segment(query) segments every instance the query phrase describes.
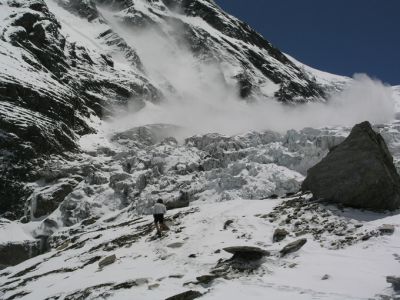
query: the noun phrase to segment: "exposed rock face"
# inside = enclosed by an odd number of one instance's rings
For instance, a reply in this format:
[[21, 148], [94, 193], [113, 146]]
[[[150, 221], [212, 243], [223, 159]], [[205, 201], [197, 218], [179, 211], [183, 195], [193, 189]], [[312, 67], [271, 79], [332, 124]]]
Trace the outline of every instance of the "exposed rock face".
[[5, 267], [12, 266], [16, 265], [28, 259], [38, 255], [41, 253], [41, 248], [40, 241], [39, 240], [35, 241], [31, 241], [11, 243], [1, 244], [0, 247], [0, 269]]
[[65, 180], [43, 188], [36, 194], [34, 194], [31, 200], [32, 204], [31, 208], [33, 217], [38, 218], [48, 215], [53, 212], [69, 193], [71, 193], [78, 183], [76, 180], [70, 179], [72, 180]]
[[393, 159], [381, 135], [374, 132], [369, 122], [363, 122], [355, 126], [346, 140], [335, 148], [318, 164], [309, 170], [306, 178], [302, 185], [302, 191], [311, 191], [315, 198], [321, 198], [330, 202], [341, 203], [348, 206], [373, 210], [394, 210], [400, 208], [400, 178], [393, 163]]
[[[11, 219], [21, 217], [21, 207], [31, 191], [20, 185], [40, 179], [36, 171], [42, 165], [44, 156], [78, 150], [77, 140], [79, 135], [94, 132], [87, 120], [92, 116], [109, 114], [111, 105], [124, 105], [132, 95], [149, 95], [154, 101], [162, 94], [145, 79], [137, 65], [132, 66], [131, 70], [125, 73], [117, 71], [106, 54], [93, 52], [84, 45], [80, 45], [64, 36], [61, 29], [62, 25], [43, 0], [0, 1], [1, 11], [9, 11], [11, 15], [3, 14], [0, 18], [0, 46], [2, 50], [0, 54], [0, 189], [0, 214], [8, 212], [6, 216]], [[98, 17], [96, 7], [90, 7], [95, 2], [72, 1], [68, 8], [76, 8], [89, 20]], [[108, 104], [102, 97], [110, 99]], [[124, 49], [119, 49], [128, 56]]]

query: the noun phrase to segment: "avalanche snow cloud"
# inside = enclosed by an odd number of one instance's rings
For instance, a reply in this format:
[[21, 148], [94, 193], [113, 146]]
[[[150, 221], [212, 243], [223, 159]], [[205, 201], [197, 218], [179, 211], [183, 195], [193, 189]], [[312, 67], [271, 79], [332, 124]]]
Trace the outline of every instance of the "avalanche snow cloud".
[[233, 89], [227, 89], [222, 85], [218, 86], [214, 80], [202, 82], [204, 89], [193, 90], [190, 94], [182, 99], [176, 98], [170, 98], [164, 103], [158, 106], [147, 102], [144, 108], [138, 111], [131, 111], [123, 115], [118, 116], [117, 120], [109, 124], [110, 128], [118, 131], [144, 125], [158, 123], [171, 124], [182, 126], [187, 134], [201, 134], [211, 132], [216, 132], [229, 135], [239, 134], [251, 130], [271, 130], [281, 132], [291, 129], [300, 129], [305, 127], [340, 126], [351, 126], [356, 123], [367, 120], [375, 124], [388, 122], [394, 118], [394, 103], [391, 90], [378, 81], [371, 79], [365, 75], [356, 75], [351, 86], [342, 92], [334, 95], [325, 103], [310, 103], [297, 106], [289, 106], [283, 105], [271, 99], [257, 99], [251, 103], [245, 102], [237, 97]]
[[134, 30], [124, 27], [111, 12], [103, 10], [102, 13], [112, 25], [113, 29], [137, 50], [148, 75], [164, 93], [165, 101], [160, 104], [146, 103], [138, 106], [140, 99], [133, 99], [130, 109], [115, 116], [115, 120], [107, 124], [107, 131], [113, 132], [125, 130], [134, 127], [158, 123], [178, 125], [183, 128], [184, 136], [214, 132], [230, 135], [242, 133], [251, 130], [271, 130], [283, 132], [289, 129], [300, 129], [305, 127], [340, 126], [351, 126], [359, 122], [366, 120], [376, 124], [391, 121], [394, 116], [394, 102], [391, 88], [384, 85], [378, 80], [374, 80], [363, 74], [356, 74], [350, 84], [342, 91], [334, 94], [326, 101], [314, 102], [296, 106], [283, 105], [272, 97], [277, 88], [273, 83], [268, 87], [271, 97], [254, 97], [246, 102], [240, 98], [238, 87], [229, 75], [236, 72], [228, 64], [211, 58], [194, 56], [185, 43], [178, 26], [172, 26], [162, 31], [149, 27], [139, 30]]

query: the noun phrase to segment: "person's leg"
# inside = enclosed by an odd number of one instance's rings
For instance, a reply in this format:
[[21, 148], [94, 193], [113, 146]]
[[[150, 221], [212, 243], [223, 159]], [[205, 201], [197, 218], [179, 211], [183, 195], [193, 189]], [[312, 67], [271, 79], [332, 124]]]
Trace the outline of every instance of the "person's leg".
[[161, 236], [161, 228], [160, 223], [161, 225], [160, 215], [154, 215], [154, 219], [155, 225], [157, 231], [157, 235], [160, 236]]
[[160, 230], [159, 221], [157, 215], [153, 215], [154, 219], [154, 223], [156, 228], [157, 234], [160, 234], [161, 231]]
[[164, 215], [162, 215], [161, 225], [160, 228], [165, 231], [168, 231], [169, 229], [169, 228], [166, 224], [164, 219]]

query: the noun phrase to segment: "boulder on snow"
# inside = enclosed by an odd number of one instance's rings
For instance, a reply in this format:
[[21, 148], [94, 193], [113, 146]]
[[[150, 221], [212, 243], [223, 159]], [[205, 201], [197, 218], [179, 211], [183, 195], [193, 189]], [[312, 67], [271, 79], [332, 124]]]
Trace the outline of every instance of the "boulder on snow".
[[306, 244], [307, 240], [308, 239], [302, 238], [304, 239], [300, 239], [288, 244], [284, 248], [280, 250], [280, 253], [282, 257], [290, 253], [291, 253], [295, 252], [299, 250]]
[[116, 260], [116, 256], [114, 253], [113, 255], [105, 257], [104, 259], [100, 260], [98, 264], [100, 268], [102, 268], [115, 262]]
[[204, 275], [196, 277], [197, 282], [201, 284], [207, 285], [209, 284], [217, 278], [218, 278], [218, 276], [214, 274], [212, 275]]
[[249, 261], [260, 260], [262, 257], [271, 255], [270, 254], [270, 252], [257, 247], [245, 246], [235, 246], [231, 247], [227, 247], [223, 249], [225, 251], [229, 253], [233, 254], [232, 260], [237, 260], [235, 259]]
[[165, 203], [166, 206], [168, 210], [176, 209], [181, 208], [188, 207], [190, 202], [190, 196], [188, 192], [184, 191], [179, 191], [179, 196], [175, 198], [166, 200]]
[[315, 198], [323, 199], [330, 202], [339, 203], [347, 206], [381, 211], [382, 210], [394, 210], [400, 208], [400, 178], [393, 163], [393, 159], [381, 135], [373, 131], [369, 122], [364, 122], [354, 126], [349, 136], [344, 142], [333, 148], [323, 160], [312, 168], [308, 170], [307, 177], [302, 185], [302, 191], [311, 191]]
[[202, 296], [202, 293], [201, 293], [197, 291], [190, 290], [167, 298], [164, 300], [192, 300], [198, 298]]
[[273, 237], [273, 242], [276, 243], [274, 242], [279, 242], [286, 238], [286, 237], [288, 234], [288, 232], [284, 229], [277, 228], [274, 232]]
[[221, 267], [226, 270], [230, 268], [240, 271], [251, 271], [256, 269], [260, 267], [263, 262], [263, 257], [270, 255], [270, 252], [257, 247], [243, 246], [237, 246], [233, 247], [229, 247], [222, 249], [225, 251], [234, 255], [228, 260], [221, 261], [216, 265], [216, 269], [212, 272], [220, 272], [218, 271]]
[[391, 235], [393, 234], [395, 230], [395, 226], [390, 224], [384, 224], [378, 228], [379, 231], [381, 235]]

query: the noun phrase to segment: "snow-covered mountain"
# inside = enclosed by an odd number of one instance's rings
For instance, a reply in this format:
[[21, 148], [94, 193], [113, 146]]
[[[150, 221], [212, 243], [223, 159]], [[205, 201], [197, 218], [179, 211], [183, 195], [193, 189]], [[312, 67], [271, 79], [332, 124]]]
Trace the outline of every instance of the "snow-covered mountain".
[[[393, 293], [384, 276], [395, 275], [400, 255], [397, 250], [399, 217], [394, 213], [375, 213], [325, 206], [310, 202], [311, 195], [296, 195], [308, 170], [345, 139], [354, 123], [372, 118], [374, 129], [384, 137], [398, 170], [400, 166], [400, 87], [388, 87], [363, 77], [348, 78], [316, 70], [281, 52], [243, 22], [227, 14], [211, 0], [0, 0], [0, 270], [0, 299], [162, 299], [187, 290], [204, 293], [203, 299], [243, 298], [264, 299], [266, 295], [275, 299], [384, 299]], [[230, 246], [258, 246], [271, 254], [256, 271], [238, 272], [227, 267], [229, 254], [221, 249]], [[157, 198], [166, 200], [171, 231], [161, 240], [154, 240], [149, 209]], [[285, 244], [307, 237], [307, 242], [299, 252], [283, 257], [280, 251]], [[287, 230], [287, 239], [273, 243], [273, 233], [277, 228]], [[395, 233], [389, 236], [381, 235], [380, 228], [385, 224], [395, 224]], [[102, 268], [104, 258], [111, 264]]]
[[[21, 182], [31, 182], [40, 178], [35, 167], [42, 165], [42, 155], [57, 154], [78, 150], [77, 140], [80, 136], [94, 131], [92, 119], [109, 115], [114, 111], [130, 105], [141, 107], [146, 100], [155, 103], [162, 101], [166, 96], [179, 97], [181, 86], [176, 86], [170, 75], [179, 72], [179, 66], [187, 66], [196, 77], [192, 81], [198, 80], [197, 71], [204, 65], [212, 65], [215, 77], [241, 97], [247, 99], [262, 96], [276, 96], [281, 102], [301, 102], [321, 99], [326, 93], [310, 76], [244, 23], [226, 14], [212, 1], [127, 1], [31, 0], [12, 1], [2, 0], [0, 4], [0, 68], [0, 111], [2, 156], [1, 197], [10, 199], [1, 203], [1, 211], [21, 210], [21, 200], [31, 193]], [[161, 60], [173, 57], [172, 61], [168, 61], [168, 71], [156, 67], [165, 67]], [[200, 76], [211, 76], [207, 71]]]

